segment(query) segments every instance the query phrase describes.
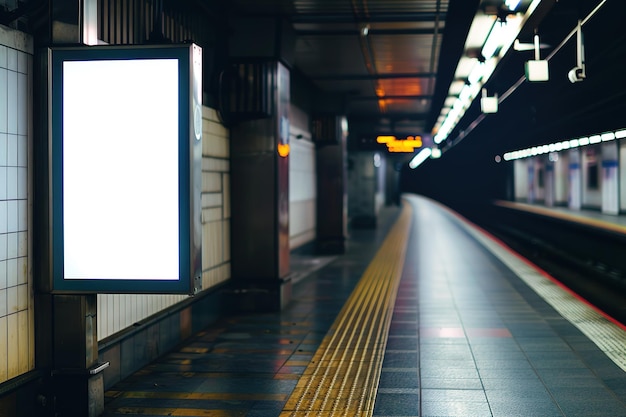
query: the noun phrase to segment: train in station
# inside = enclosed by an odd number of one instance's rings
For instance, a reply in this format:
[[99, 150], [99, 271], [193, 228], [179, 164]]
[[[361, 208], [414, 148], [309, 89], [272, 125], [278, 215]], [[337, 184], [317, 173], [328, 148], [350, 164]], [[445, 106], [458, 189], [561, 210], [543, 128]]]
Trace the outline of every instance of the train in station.
[[626, 416], [626, 309], [626, 227], [626, 80], [624, 76], [626, 3], [617, 0], [0, 0], [0, 417], [118, 417], [123, 415], [258, 416], [352, 415], [357, 416]]

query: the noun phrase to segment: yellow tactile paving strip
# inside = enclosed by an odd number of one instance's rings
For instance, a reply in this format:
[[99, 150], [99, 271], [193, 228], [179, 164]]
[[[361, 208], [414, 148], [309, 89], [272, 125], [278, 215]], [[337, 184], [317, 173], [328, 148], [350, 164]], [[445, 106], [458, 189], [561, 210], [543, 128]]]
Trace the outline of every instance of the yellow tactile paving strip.
[[281, 413], [280, 417], [329, 416], [372, 416], [389, 328], [395, 302], [398, 285], [402, 274], [412, 214], [411, 206], [405, 203], [400, 216], [349, 298], [307, 367]]

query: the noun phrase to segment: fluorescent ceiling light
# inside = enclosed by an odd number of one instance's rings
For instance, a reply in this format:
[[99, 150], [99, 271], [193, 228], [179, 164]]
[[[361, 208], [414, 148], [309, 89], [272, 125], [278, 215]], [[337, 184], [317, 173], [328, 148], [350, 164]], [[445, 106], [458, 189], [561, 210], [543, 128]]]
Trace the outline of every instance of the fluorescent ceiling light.
[[514, 11], [516, 10], [520, 3], [520, 0], [506, 0], [505, 3], [505, 4], [509, 10]]
[[[461, 58], [455, 72], [455, 80], [467, 79], [471, 84], [478, 84], [478, 90], [489, 80], [499, 61], [507, 52], [513, 44], [522, 27], [528, 20], [542, 0], [533, 0], [524, 14], [517, 14], [508, 16], [506, 25], [499, 22], [492, 16], [480, 13], [475, 16], [466, 39], [465, 46], [466, 51], [480, 49], [482, 55], [486, 60], [480, 67], [475, 65], [468, 67], [468, 57]], [[453, 117], [444, 117], [443, 121], [439, 118], [437, 124], [433, 130], [439, 143], [445, 141], [465, 112], [461, 112]], [[459, 86], [452, 82], [447, 96], [458, 97], [463, 86]], [[514, 12], [520, 5], [520, 0], [506, 0], [505, 5]], [[449, 109], [442, 108], [440, 116], [449, 116]]]
[[507, 25], [497, 20], [493, 24], [493, 25], [489, 34], [481, 51], [482, 56], [487, 60], [493, 57], [501, 45], [502, 39], [507, 30]]
[[427, 159], [431, 156], [432, 151], [431, 148], [425, 148], [417, 154], [409, 163], [409, 168], [413, 169], [417, 168], [420, 165]]
[[609, 132], [601, 135], [602, 142], [603, 141], [610, 141], [615, 139], [616, 137], [615, 133], [611, 132]]
[[593, 135], [589, 137], [584, 137], [552, 143], [552, 144], [536, 146], [530, 148], [504, 153], [503, 158], [507, 161], [530, 157], [547, 153], [558, 152], [563, 150], [572, 149], [581, 146], [591, 145], [613, 140], [626, 138], [626, 129], [622, 129], [617, 131]]
[[477, 61], [475, 65], [472, 70], [468, 76], [468, 81], [470, 84], [474, 84], [480, 81], [483, 76], [484, 70], [484, 63]]

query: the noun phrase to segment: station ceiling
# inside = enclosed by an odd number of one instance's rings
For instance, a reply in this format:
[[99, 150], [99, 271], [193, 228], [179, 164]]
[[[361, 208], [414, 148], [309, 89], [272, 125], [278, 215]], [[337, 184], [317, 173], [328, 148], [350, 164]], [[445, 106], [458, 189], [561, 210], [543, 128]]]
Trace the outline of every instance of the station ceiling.
[[[458, 64], [464, 58], [480, 49], [494, 21], [507, 19], [505, 0], [230, 0], [228, 4], [229, 13], [244, 16], [278, 16], [288, 19], [296, 34], [295, 66], [322, 90], [345, 96], [347, 114], [352, 125], [387, 133], [427, 135], [436, 130], [442, 109], [447, 103]], [[515, 14], [524, 16], [532, 0], [522, 0], [516, 7]], [[555, 0], [544, 0], [540, 9], [547, 9]], [[487, 33], [475, 30], [480, 25], [487, 27]]]

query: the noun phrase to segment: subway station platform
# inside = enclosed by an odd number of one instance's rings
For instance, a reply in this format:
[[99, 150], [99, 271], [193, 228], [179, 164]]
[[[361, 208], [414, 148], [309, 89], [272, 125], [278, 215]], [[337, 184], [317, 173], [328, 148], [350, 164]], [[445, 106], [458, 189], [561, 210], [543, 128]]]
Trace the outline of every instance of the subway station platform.
[[106, 416], [246, 416], [250, 417], [289, 416], [542, 416], [626, 416], [626, 328], [580, 299], [539, 269], [448, 209], [422, 197], [406, 196], [402, 208], [385, 208], [376, 230], [351, 230], [346, 254], [334, 258], [295, 253], [292, 260], [295, 281], [292, 303], [280, 313], [242, 314], [224, 318], [193, 337], [183, 345], [110, 389], [106, 394]]
[[599, 210], [586, 209], [574, 210], [562, 206], [547, 207], [542, 205], [505, 201], [497, 201], [495, 204], [502, 207], [507, 207], [512, 209], [534, 213], [539, 215], [576, 223], [622, 234], [626, 234], [626, 216], [622, 215], [609, 214], [603, 213]]

